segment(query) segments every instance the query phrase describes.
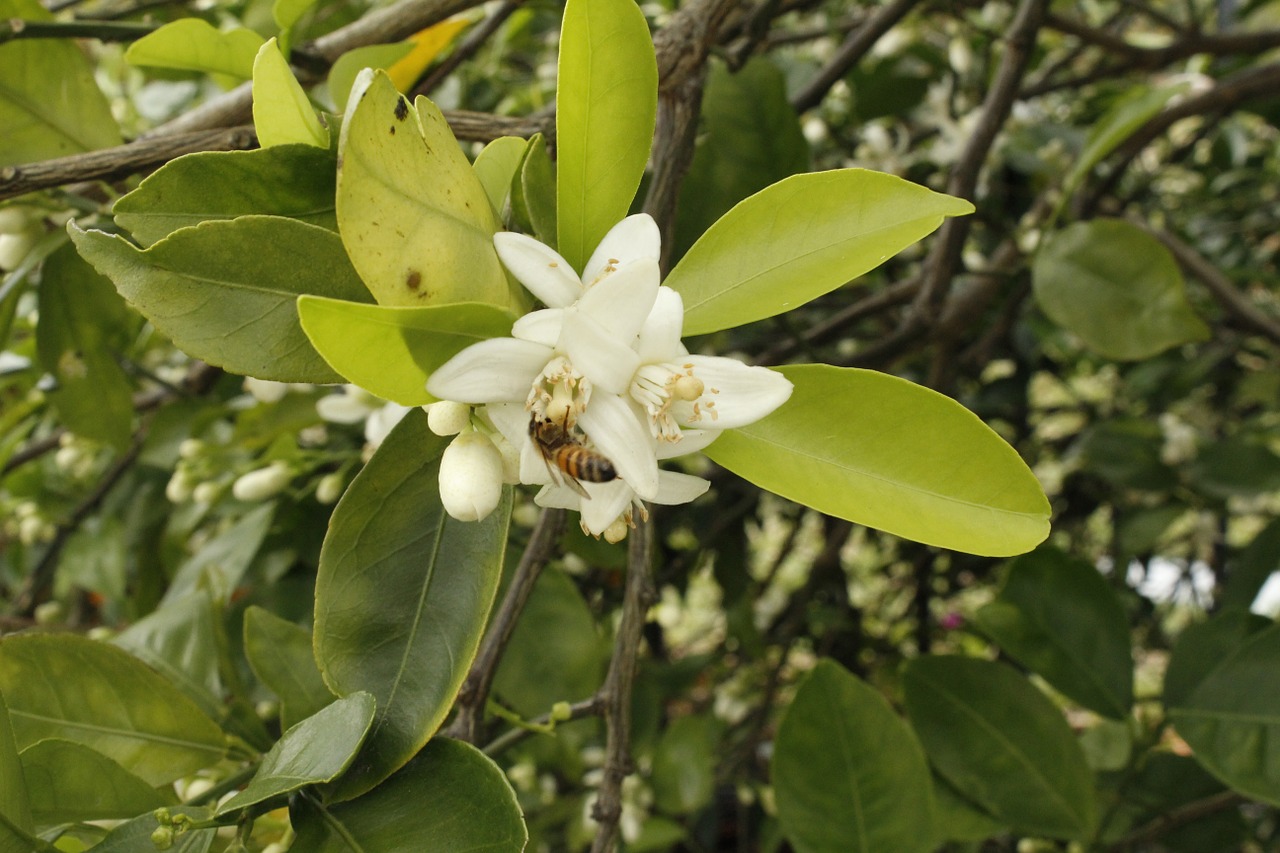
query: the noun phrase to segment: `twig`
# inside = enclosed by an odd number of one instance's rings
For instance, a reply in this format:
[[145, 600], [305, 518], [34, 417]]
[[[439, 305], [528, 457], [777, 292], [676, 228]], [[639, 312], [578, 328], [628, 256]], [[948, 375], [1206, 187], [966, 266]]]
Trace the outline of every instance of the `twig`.
[[843, 332], [855, 322], [910, 301], [919, 289], [920, 277], [913, 277], [891, 284], [871, 293], [808, 329], [801, 337], [801, 341], [789, 340], [778, 343], [763, 352], [755, 361], [760, 364], [776, 364], [795, 353], [802, 345], [812, 346], [829, 339]]
[[516, 624], [543, 569], [552, 556], [564, 526], [565, 512], [560, 509], [549, 508], [543, 510], [514, 574], [500, 607], [493, 620], [460, 690], [456, 705], [458, 712], [447, 733], [451, 737], [476, 744], [485, 705], [502, 655], [514, 631]]
[[1135, 849], [1142, 845], [1158, 839], [1173, 830], [1204, 817], [1227, 810], [1247, 801], [1245, 797], [1237, 792], [1227, 790], [1180, 806], [1160, 815], [1141, 827], [1123, 837], [1108, 848], [1118, 853]]
[[[537, 727], [545, 727], [553, 724], [552, 713], [548, 712], [530, 721], [531, 725], [522, 727], [518, 726], [512, 728], [490, 741], [482, 750], [487, 756], [494, 757], [502, 753], [531, 736], [538, 733]], [[554, 721], [557, 725], [586, 717], [599, 715], [601, 710], [601, 697], [597, 695], [570, 705], [568, 716], [557, 716]]]
[[836, 54], [801, 91], [792, 98], [792, 104], [797, 113], [802, 113], [818, 105], [825, 97], [830, 88], [861, 60], [879, 39], [911, 11], [922, 0], [892, 0], [894, 1], [877, 9], [871, 17], [848, 37]]
[[410, 100], [417, 95], [429, 95], [437, 87], [465, 61], [475, 54], [488, 38], [523, 4], [524, 0], [504, 0], [498, 8], [468, 34], [444, 60], [423, 80], [415, 87]]
[[615, 640], [612, 660], [601, 692], [602, 714], [606, 728], [605, 760], [599, 793], [591, 814], [599, 825], [591, 847], [592, 853], [606, 853], [615, 849], [622, 808], [622, 782], [633, 770], [630, 754], [630, 739], [632, 692], [646, 612], [655, 599], [651, 578], [651, 564], [653, 544], [653, 524], [646, 518], [639, 521], [629, 538], [627, 575], [622, 616]]
[[19, 18], [13, 18], [0, 23], [0, 44], [19, 39], [90, 38], [105, 42], [132, 41], [158, 29], [158, 25], [133, 22], [87, 21], [32, 21]]

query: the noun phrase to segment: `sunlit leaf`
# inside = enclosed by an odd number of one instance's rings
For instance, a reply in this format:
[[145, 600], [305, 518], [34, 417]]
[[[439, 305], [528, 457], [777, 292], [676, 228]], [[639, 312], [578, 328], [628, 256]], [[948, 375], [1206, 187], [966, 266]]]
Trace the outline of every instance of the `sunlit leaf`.
[[190, 70], [226, 74], [245, 80], [252, 78], [255, 57], [265, 40], [251, 29], [241, 27], [226, 31], [219, 31], [203, 19], [191, 17], [173, 21], [133, 42], [125, 52], [125, 60], [134, 65]]
[[445, 719], [477, 648], [500, 575], [510, 509], [510, 493], [486, 520], [460, 523], [443, 512], [438, 493], [439, 462], [448, 441], [429, 432], [424, 412], [411, 410], [390, 434], [344, 494], [333, 515], [322, 551], [316, 585], [315, 656], [328, 686], [341, 697], [362, 689], [378, 699], [376, 725], [352, 769], [339, 781], [339, 800], [357, 796], [382, 782], [414, 756]]
[[253, 115], [256, 134], [262, 148], [269, 148], [277, 145], [302, 144], [328, 149], [329, 136], [277, 45], [273, 37], [261, 46], [256, 55], [252, 70]]
[[557, 222], [556, 207], [556, 180], [554, 167], [547, 150], [547, 144], [542, 134], [535, 134], [529, 141], [518, 178], [512, 185], [511, 202], [512, 216], [521, 230], [532, 234], [540, 241], [554, 249], [556, 243]]
[[496, 214], [500, 218], [512, 185], [512, 180], [523, 162], [528, 144], [527, 140], [517, 137], [500, 137], [487, 144], [474, 161], [473, 167]]
[[1103, 715], [1119, 720], [1127, 718], [1132, 704], [1133, 665], [1131, 658], [1128, 620], [1116, 593], [1093, 565], [1053, 549], [1043, 549], [1020, 557], [1010, 565], [997, 598], [977, 611], [977, 624], [1014, 659], [1039, 675], [1070, 698]]
[[404, 768], [368, 794], [351, 801], [324, 807], [324, 815], [304, 801], [296, 801], [290, 817], [298, 835], [294, 846], [312, 853], [349, 853], [353, 842], [358, 849], [388, 853], [521, 853], [528, 837], [515, 795], [501, 769], [476, 748], [459, 741], [437, 738], [428, 743]]
[[292, 29], [310, 9], [316, 5], [316, 0], [275, 0], [272, 4], [272, 17], [280, 31], [279, 43], [281, 53], [288, 55], [292, 41]]
[[279, 145], [250, 151], [200, 152], [176, 158], [143, 180], [136, 189], [116, 201], [113, 211], [117, 223], [130, 231], [143, 246], [149, 246], [181, 228], [196, 225], [205, 221], [257, 214], [287, 217], [337, 231], [333, 199], [336, 183], [336, 160], [333, 151], [319, 149], [312, 145]]
[[310, 345], [297, 320], [296, 297], [308, 293], [353, 301], [366, 301], [370, 298], [348, 261], [340, 239], [333, 232], [292, 219], [267, 216], [246, 216], [233, 220], [216, 220], [178, 231], [143, 251], [121, 238], [98, 231], [82, 231], [73, 222], [68, 227], [80, 254], [110, 279], [129, 302], [188, 354], [233, 372], [277, 381], [335, 382], [340, 380]]
[[685, 311], [684, 334], [695, 335], [730, 328], [786, 312], [853, 280], [938, 228], [945, 218], [973, 212], [971, 202], [941, 194], [892, 175], [855, 168], [795, 175], [774, 184], [737, 204], [702, 235], [667, 277], [666, 284], [683, 295]]
[[435, 400], [424, 388], [429, 374], [462, 349], [481, 340], [510, 334], [512, 315], [490, 304], [458, 303], [437, 306], [401, 307], [360, 304], [319, 297], [299, 297], [298, 311], [302, 326], [317, 351], [342, 377], [380, 397], [405, 405], [422, 405]]
[[1057, 707], [1017, 672], [1003, 664], [971, 658], [932, 656], [909, 661], [904, 672], [905, 701], [910, 720], [933, 766], [960, 792], [1016, 831], [1049, 837], [1074, 839], [1088, 837], [1096, 818], [1092, 774], [1072, 730]]
[[798, 853], [870, 853], [887, 850], [926, 853], [936, 848], [935, 808], [928, 767], [919, 743], [882, 695], [830, 660], [820, 662], [802, 685], [780, 725], [771, 767], [781, 828]]
[[66, 822], [129, 818], [145, 811], [177, 803], [172, 791], [151, 786], [110, 758], [82, 744], [67, 740], [49, 739], [40, 741], [23, 750], [21, 757], [34, 817], [41, 824], [48, 825]]
[[1207, 339], [1210, 331], [1189, 305], [1181, 272], [1169, 251], [1155, 238], [1142, 229], [1122, 220], [1099, 219], [1071, 225], [1048, 236], [1036, 255], [1031, 275], [1036, 302], [1050, 319], [1077, 335], [1087, 348], [1105, 357], [1120, 360], [1144, 359], [1184, 342]]
[[225, 753], [225, 738], [220, 729], [174, 686], [123, 650], [74, 635], [26, 634], [0, 638], [0, 689], [8, 702], [15, 738], [20, 750], [48, 737], [72, 740], [99, 751], [151, 785], [160, 785], [217, 763]]
[[263, 758], [253, 778], [245, 788], [218, 808], [218, 814], [226, 814], [311, 785], [332, 781], [349, 766], [374, 719], [375, 701], [368, 693], [357, 692], [333, 702], [321, 710], [290, 728]]
[[397, 60], [387, 69], [389, 78], [398, 91], [408, 91], [418, 80], [426, 69], [442, 51], [450, 45], [459, 33], [466, 29], [472, 21], [460, 16], [447, 19], [424, 29], [410, 36], [408, 40], [412, 46], [410, 52]]
[[820, 511], [924, 543], [977, 554], [1003, 556], [1029, 551], [1049, 533], [1049, 505], [1036, 479], [1014, 450], [973, 414], [950, 398], [904, 380], [872, 371], [817, 365], [798, 365], [779, 369], [796, 386], [791, 398], [773, 414], [744, 428], [728, 431], [705, 451], [713, 460], [759, 486]]
[[385, 72], [362, 72], [353, 87], [342, 126], [337, 197], [338, 222], [344, 244], [356, 270], [380, 304], [403, 306], [439, 305], [454, 302], [483, 302], [509, 308], [515, 297], [491, 242], [498, 225], [484, 189], [438, 109], [423, 97], [413, 106], [394, 89]]
[[414, 42], [402, 41], [397, 43], [370, 45], [355, 48], [344, 53], [336, 60], [330, 69], [327, 80], [330, 97], [333, 103], [340, 108], [347, 104], [352, 87], [359, 72], [366, 68], [386, 70], [414, 49]]
[[576, 271], [581, 269], [605, 233], [626, 216], [641, 180], [652, 143], [657, 103], [657, 69], [647, 22], [634, 0], [569, 0], [565, 8], [560, 40], [556, 107], [558, 251]]
[[[94, 81], [93, 67], [85, 53], [70, 39], [24, 39], [10, 39], [0, 45], [0, 129], [0, 166], [26, 163], [119, 145], [123, 141], [106, 99]], [[0, 0], [0, 20], [20, 19], [35, 21], [50, 21], [52, 17], [36, 0]]]

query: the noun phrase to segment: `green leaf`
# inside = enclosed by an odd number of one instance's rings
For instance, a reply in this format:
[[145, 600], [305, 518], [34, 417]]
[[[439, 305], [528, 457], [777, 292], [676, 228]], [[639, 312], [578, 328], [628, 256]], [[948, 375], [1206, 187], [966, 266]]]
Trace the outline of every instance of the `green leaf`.
[[[157, 848], [151, 841], [151, 835], [159, 827], [154, 813], [147, 813], [114, 828], [103, 841], [91, 848], [93, 853], [150, 853]], [[177, 836], [172, 846], [164, 853], [208, 853], [216, 836], [217, 828], [207, 828], [187, 831]], [[208, 821], [212, 816], [212, 809], [198, 807], [179, 806], [168, 809], [170, 815], [186, 815], [193, 821]]]
[[979, 841], [1008, 831], [1008, 826], [988, 814], [966, 798], [941, 777], [934, 775], [932, 779], [938, 818], [937, 823], [941, 836], [948, 841]]
[[103, 753], [151, 785], [160, 785], [217, 763], [225, 754], [225, 739], [220, 729], [174, 686], [121, 649], [72, 635], [28, 634], [0, 638], [0, 689], [8, 702], [16, 741], [20, 749], [50, 737], [75, 741]]
[[43, 825], [92, 820], [127, 819], [147, 810], [177, 804], [171, 789], [162, 793], [122, 767], [115, 761], [79, 743], [60, 739], [41, 740], [24, 749], [21, 756], [35, 820]]
[[133, 65], [159, 67], [225, 74], [244, 80], [252, 78], [255, 57], [265, 40], [251, 29], [240, 27], [227, 31], [220, 31], [201, 18], [183, 18], [163, 25], [157, 30], [133, 42], [125, 52], [125, 60]]
[[36, 332], [41, 364], [58, 382], [50, 397], [67, 427], [77, 434], [125, 449], [130, 441], [133, 419], [132, 386], [120, 363], [136, 325], [133, 316], [109, 280], [97, 273], [67, 244], [46, 259], [38, 292], [39, 323]]
[[897, 853], [926, 853], [937, 846], [936, 814], [929, 771], [922, 749], [909, 729], [879, 693], [830, 660], [822, 660], [805, 680], [779, 726], [772, 762], [772, 774], [782, 831], [799, 853], [874, 853], [891, 850]]
[[361, 304], [304, 295], [298, 299], [297, 311], [303, 328], [312, 344], [333, 369], [349, 381], [382, 398], [409, 406], [422, 405], [436, 400], [424, 389], [427, 376], [451, 357], [474, 342], [510, 334], [513, 318], [506, 310], [484, 303], [456, 303], [436, 306], [402, 307]]
[[709, 805], [715, 792], [717, 759], [717, 747], [721, 739], [719, 723], [712, 717], [705, 715], [678, 717], [666, 727], [659, 738], [652, 756], [651, 781], [656, 808], [667, 814], [694, 814]]
[[1280, 457], [1261, 440], [1237, 435], [1217, 441], [1202, 448], [1190, 466], [1188, 476], [1194, 486], [1209, 495], [1224, 499], [1237, 496], [1252, 497], [1280, 490]]
[[1160, 459], [1160, 451], [1163, 441], [1160, 426], [1149, 419], [1132, 418], [1102, 421], [1089, 428], [1080, 438], [1078, 450], [1084, 469], [1101, 477], [1120, 487], [1161, 492], [1171, 489], [1178, 482], [1175, 472]]
[[281, 145], [249, 151], [199, 152], [176, 158], [142, 181], [138, 187], [114, 203], [115, 222], [128, 229], [143, 246], [148, 246], [182, 228], [217, 219], [229, 219], [252, 214], [272, 215], [295, 219], [333, 231], [337, 231], [334, 198], [336, 183], [336, 161], [334, 152], [309, 145]]
[[1101, 119], [1094, 124], [1076, 163], [1063, 181], [1063, 198], [1064, 202], [1092, 169], [1135, 131], [1163, 108], [1171, 97], [1185, 92], [1190, 84], [1182, 83], [1158, 89], [1150, 89], [1144, 86], [1136, 86], [1114, 104]]
[[809, 148], [801, 130], [799, 120], [787, 99], [784, 75], [776, 65], [764, 58], [754, 58], [733, 74], [721, 62], [712, 63], [703, 97], [699, 139], [692, 161], [682, 184], [676, 221], [676, 258], [681, 257], [701, 234], [738, 202], [777, 181], [809, 169]]
[[371, 45], [355, 48], [344, 53], [332, 64], [327, 80], [331, 101], [340, 107], [346, 105], [357, 76], [364, 68], [373, 68], [385, 71], [410, 53], [414, 48], [414, 41], [403, 41], [394, 43]]
[[1274, 572], [1280, 571], [1280, 517], [1273, 520], [1254, 537], [1250, 543], [1230, 558], [1227, 564], [1227, 578], [1215, 603], [1224, 608], [1234, 607], [1247, 608], [1251, 606], [1262, 587]]
[[278, 145], [297, 144], [310, 145], [327, 150], [329, 146], [329, 136], [277, 45], [272, 37], [257, 51], [252, 70], [253, 117], [256, 133], [261, 147], [268, 148]]
[[627, 215], [645, 169], [653, 139], [657, 99], [657, 68], [646, 18], [633, 0], [569, 0], [565, 8], [560, 39], [556, 107], [558, 252], [579, 272], [607, 231]]
[[[93, 66], [87, 55], [71, 39], [13, 39], [0, 45], [0, 126], [5, 130], [0, 136], [0, 166], [15, 165], [120, 145], [122, 139], [108, 102], [94, 81]], [[0, 20], [18, 19], [47, 22], [53, 18], [36, 0], [0, 0]]]
[[500, 220], [513, 181], [524, 160], [528, 144], [527, 140], [519, 137], [501, 137], [490, 142], [475, 159], [473, 167], [493, 208], [496, 217]]
[[1199, 685], [1237, 649], [1246, 643], [1250, 638], [1273, 624], [1271, 620], [1243, 609], [1226, 609], [1204, 622], [1187, 627], [1177, 638], [1164, 678], [1163, 701], [1166, 707], [1174, 707], [1186, 704]]
[[353, 849], [391, 853], [521, 853], [528, 838], [517, 800], [501, 769], [476, 748], [462, 742], [440, 738], [430, 741], [404, 768], [368, 794], [349, 802], [323, 808], [323, 814], [306, 801], [296, 801], [290, 818], [298, 834], [294, 847], [311, 853], [348, 853]]
[[829, 514], [927, 544], [981, 555], [1002, 556], [1028, 551], [1048, 535], [1049, 505], [1037, 481], [1015, 451], [973, 414], [949, 398], [899, 378], [866, 370], [818, 365], [797, 365], [779, 369], [795, 386], [792, 397], [773, 414], [747, 427], [725, 432], [705, 452], [713, 460], [762, 488]]
[[1142, 229], [1123, 220], [1099, 219], [1075, 224], [1047, 236], [1036, 255], [1032, 270], [1033, 291], [1040, 307], [1051, 320], [1077, 335], [1089, 350], [1118, 361], [1146, 359], [1178, 344], [1209, 338], [1209, 329], [1188, 304], [1182, 275], [1170, 252], [1155, 238]]
[[1060, 710], [1028, 681], [1006, 665], [978, 659], [932, 656], [909, 661], [904, 672], [905, 704], [911, 722], [933, 765], [957, 790], [1016, 831], [1055, 838], [1082, 839], [1088, 837], [1095, 821], [1093, 779], [1082, 750]]
[[609, 648], [597, 627], [594, 616], [571, 579], [553, 566], [544, 570], [524, 607], [500, 664], [494, 683], [494, 689], [504, 702], [526, 717], [533, 717], [546, 712], [558, 701], [574, 701], [592, 695], [601, 685]]
[[270, 529], [274, 515], [274, 503], [264, 503], [248, 512], [229, 527], [205, 542], [196, 553], [179, 565], [165, 594], [163, 602], [170, 603], [179, 601], [198, 589], [206, 590], [217, 602], [230, 602], [232, 596]]
[[322, 549], [316, 586], [315, 654], [327, 685], [340, 696], [363, 689], [378, 700], [376, 726], [352, 770], [339, 782], [338, 800], [356, 796], [379, 784], [414, 756], [445, 718], [475, 654], [500, 577], [510, 509], [510, 491], [488, 519], [472, 523], [455, 521], [442, 510], [438, 490], [439, 463], [448, 440], [431, 434], [421, 410], [408, 412], [352, 483], [335, 509]]
[[111, 643], [134, 655], [164, 676], [190, 698], [212, 719], [218, 720], [226, 714], [222, 683], [218, 669], [218, 653], [211, 598], [205, 590], [195, 590], [189, 594], [161, 606], [114, 637]]
[[[29, 833], [35, 826], [29, 800], [26, 782], [3, 691], [0, 689], [0, 816], [18, 829]], [[7, 832], [4, 823], [0, 821], [0, 853], [26, 853], [29, 849], [19, 837]]]
[[354, 301], [368, 301], [368, 295], [348, 261], [340, 239], [333, 232], [295, 220], [269, 216], [246, 216], [233, 220], [212, 221], [178, 231], [146, 250], [138, 250], [122, 238], [97, 231], [83, 231], [71, 222], [68, 227], [78, 250], [96, 268], [112, 280], [125, 299], [188, 354], [235, 373], [280, 381], [328, 383], [341, 380], [312, 348], [297, 322], [296, 296], [307, 293]]
[[280, 699], [281, 726], [287, 729], [320, 711], [336, 698], [326, 686], [314, 659], [311, 632], [260, 607], [251, 605], [244, 614], [244, 646], [246, 659], [257, 678]]
[[286, 56], [289, 52], [292, 41], [292, 27], [316, 4], [317, 0], [274, 0], [272, 7], [272, 17], [280, 31], [280, 51]]
[[311, 785], [332, 781], [350, 765], [373, 722], [376, 702], [369, 693], [357, 692], [332, 702], [326, 707], [287, 730], [265, 756], [253, 778], [245, 788], [218, 808], [217, 814], [226, 814]]
[[520, 167], [519, 178], [512, 186], [511, 203], [512, 217], [522, 230], [532, 234], [540, 241], [554, 249], [556, 242], [557, 223], [556, 206], [556, 176], [544, 137], [539, 133], [530, 138], [525, 157]]
[[1128, 620], [1114, 590], [1091, 563], [1046, 547], [1018, 558], [1010, 566], [997, 599], [979, 610], [975, 617], [979, 627], [1013, 658], [1043, 678], [1069, 698], [1102, 715], [1119, 720], [1127, 719], [1132, 703], [1133, 664], [1131, 659]]
[[350, 260], [379, 304], [399, 306], [439, 305], [454, 302], [483, 302], [503, 307], [513, 307], [515, 297], [491, 241], [499, 226], [483, 187], [438, 109], [424, 97], [413, 107], [395, 90], [385, 72], [364, 71], [356, 78], [342, 125], [337, 196], [338, 223]]
[[684, 335], [697, 335], [730, 328], [789, 311], [860, 276], [938, 228], [946, 217], [972, 213], [971, 202], [940, 194], [892, 175], [859, 169], [844, 169], [793, 176], [774, 184], [737, 204], [702, 235], [664, 282], [682, 295], [685, 309]]
[[1226, 784], [1250, 797], [1275, 805], [1280, 804], [1280, 754], [1274, 746], [1280, 739], [1280, 625], [1272, 625], [1255, 633], [1234, 649], [1201, 681], [1188, 698], [1168, 710], [1178, 733], [1192, 749], [1197, 761]]

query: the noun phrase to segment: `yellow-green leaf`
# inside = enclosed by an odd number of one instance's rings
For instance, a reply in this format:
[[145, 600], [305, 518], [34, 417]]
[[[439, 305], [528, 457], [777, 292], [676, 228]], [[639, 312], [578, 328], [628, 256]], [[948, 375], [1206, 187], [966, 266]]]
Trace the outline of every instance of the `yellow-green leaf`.
[[257, 53], [253, 66], [253, 81], [252, 86], [254, 123], [260, 145], [264, 148], [288, 144], [306, 144], [328, 149], [328, 133], [320, 122], [306, 95], [277, 46], [274, 37], [265, 43]]
[[125, 60], [134, 65], [159, 67], [227, 74], [242, 79], [251, 79], [255, 57], [264, 42], [261, 36], [249, 29], [243, 27], [221, 32], [200, 18], [184, 18], [169, 23], [134, 42], [125, 53]]

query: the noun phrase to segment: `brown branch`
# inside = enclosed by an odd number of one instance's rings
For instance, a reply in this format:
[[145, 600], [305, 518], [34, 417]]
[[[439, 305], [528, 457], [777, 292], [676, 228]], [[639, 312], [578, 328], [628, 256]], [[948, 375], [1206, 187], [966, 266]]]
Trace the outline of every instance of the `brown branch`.
[[615, 639], [612, 660], [600, 693], [602, 714], [606, 728], [605, 761], [600, 789], [591, 813], [599, 825], [591, 847], [592, 853], [605, 853], [615, 850], [622, 807], [622, 782], [633, 770], [630, 751], [632, 689], [635, 676], [646, 613], [656, 598], [651, 579], [653, 548], [653, 523], [645, 517], [631, 533], [628, 544], [628, 564], [622, 616]]
[[1109, 846], [1109, 850], [1119, 853], [1136, 849], [1146, 844], [1157, 840], [1171, 831], [1205, 817], [1230, 809], [1247, 802], [1246, 798], [1237, 792], [1227, 790], [1180, 806], [1162, 814]]
[[798, 114], [804, 112], [820, 104], [832, 86], [847, 73], [868, 53], [878, 40], [911, 11], [922, 0], [895, 0], [878, 8], [872, 16], [848, 37], [836, 54], [801, 91], [793, 97], [792, 104]]
[[548, 508], [543, 510], [514, 574], [500, 607], [495, 615], [461, 688], [456, 703], [458, 712], [447, 733], [450, 737], [473, 743], [478, 741], [484, 709], [500, 661], [521, 614], [543, 569], [552, 556], [564, 526], [565, 512], [560, 509]]
[[867, 295], [805, 331], [798, 340], [792, 339], [780, 342], [761, 353], [755, 363], [766, 365], [776, 364], [791, 356], [799, 349], [821, 343], [846, 331], [853, 323], [910, 301], [918, 291], [920, 284], [918, 275], [907, 279], [891, 284]]

